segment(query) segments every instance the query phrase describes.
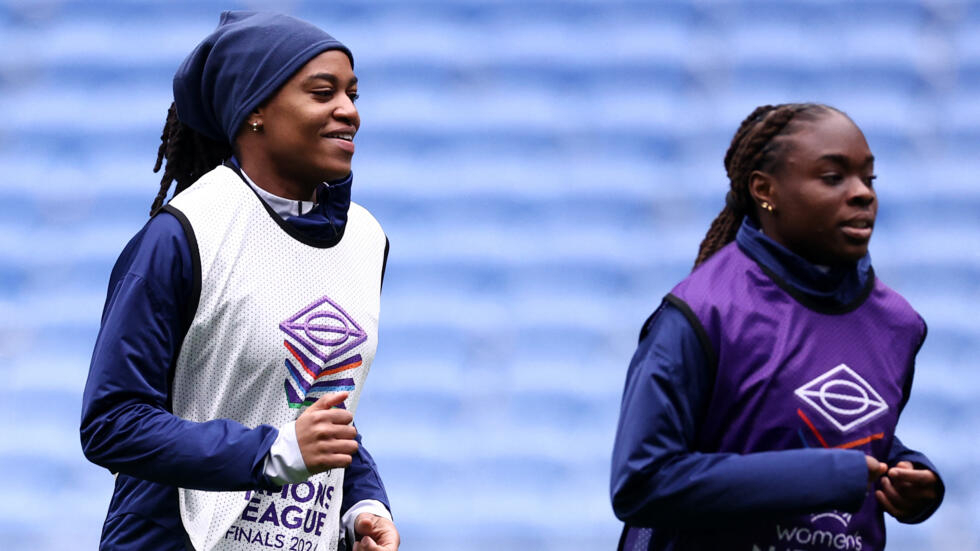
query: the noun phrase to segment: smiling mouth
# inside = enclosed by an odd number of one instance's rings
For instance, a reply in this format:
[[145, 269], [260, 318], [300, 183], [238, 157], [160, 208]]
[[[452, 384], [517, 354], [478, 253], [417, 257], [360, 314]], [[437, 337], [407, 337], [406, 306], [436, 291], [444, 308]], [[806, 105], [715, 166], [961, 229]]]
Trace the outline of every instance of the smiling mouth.
[[323, 136], [327, 138], [339, 139], [350, 142], [354, 141], [353, 140], [354, 134], [349, 132], [336, 132], [332, 133], [326, 134]]

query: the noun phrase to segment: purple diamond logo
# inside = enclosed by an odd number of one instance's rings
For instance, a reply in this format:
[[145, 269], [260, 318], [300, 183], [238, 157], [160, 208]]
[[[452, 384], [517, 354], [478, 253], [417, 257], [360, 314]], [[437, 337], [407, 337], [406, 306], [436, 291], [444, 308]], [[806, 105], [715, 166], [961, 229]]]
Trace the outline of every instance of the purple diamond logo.
[[280, 324], [280, 328], [290, 337], [305, 348], [324, 363], [351, 350], [365, 341], [367, 337], [365, 332], [350, 315], [328, 297], [324, 296], [298, 312]]

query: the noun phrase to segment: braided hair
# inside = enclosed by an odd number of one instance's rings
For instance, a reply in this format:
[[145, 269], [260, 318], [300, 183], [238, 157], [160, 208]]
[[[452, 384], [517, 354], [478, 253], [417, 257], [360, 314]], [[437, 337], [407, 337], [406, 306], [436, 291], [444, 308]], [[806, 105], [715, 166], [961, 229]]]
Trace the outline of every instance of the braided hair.
[[159, 172], [165, 158], [166, 163], [161, 180], [159, 191], [150, 209], [151, 217], [163, 206], [172, 183], [176, 181], [175, 195], [187, 188], [200, 177], [233, 155], [232, 147], [227, 143], [216, 141], [203, 135], [184, 124], [178, 119], [175, 104], [171, 103], [161, 138], [161, 142], [153, 172]]
[[727, 244], [733, 241], [744, 216], [748, 216], [758, 224], [758, 215], [749, 190], [751, 173], [756, 170], [771, 171], [779, 168], [786, 149], [786, 141], [779, 139], [792, 121], [813, 120], [830, 112], [840, 112], [836, 109], [825, 105], [812, 103], [765, 105], [756, 108], [741, 124], [734, 136], [724, 158], [724, 164], [730, 183], [725, 206], [712, 223], [699, 247], [699, 251], [694, 267], [698, 266]]

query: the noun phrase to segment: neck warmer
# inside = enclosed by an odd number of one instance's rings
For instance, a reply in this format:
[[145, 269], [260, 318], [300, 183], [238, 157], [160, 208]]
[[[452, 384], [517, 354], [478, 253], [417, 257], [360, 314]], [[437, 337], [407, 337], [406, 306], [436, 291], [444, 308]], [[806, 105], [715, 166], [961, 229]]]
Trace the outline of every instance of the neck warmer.
[[300, 215], [288, 217], [286, 221], [301, 231], [313, 237], [320, 239], [330, 239], [342, 232], [346, 224], [350, 204], [353, 174], [349, 174], [346, 178], [320, 184], [316, 190], [316, 203], [311, 210]]
[[871, 262], [870, 255], [866, 255], [856, 262], [827, 268], [822, 268], [808, 261], [767, 236], [747, 216], [743, 221], [736, 236], [737, 244], [749, 257], [771, 270], [795, 288], [818, 301], [824, 301], [839, 305], [848, 304], [861, 294], [864, 289], [871, 272]]

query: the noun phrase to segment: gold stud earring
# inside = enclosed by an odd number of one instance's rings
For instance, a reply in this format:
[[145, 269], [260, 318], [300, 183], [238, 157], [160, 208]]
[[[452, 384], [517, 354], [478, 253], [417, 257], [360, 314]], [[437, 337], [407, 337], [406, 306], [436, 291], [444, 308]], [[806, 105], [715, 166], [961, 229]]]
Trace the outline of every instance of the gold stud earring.
[[257, 133], [262, 131], [262, 125], [259, 121], [254, 121], [250, 123], [250, 125], [251, 131]]
[[770, 212], [770, 213], [774, 211], [774, 209], [773, 205], [772, 205], [766, 201], [762, 201], [760, 205], [760, 207]]

